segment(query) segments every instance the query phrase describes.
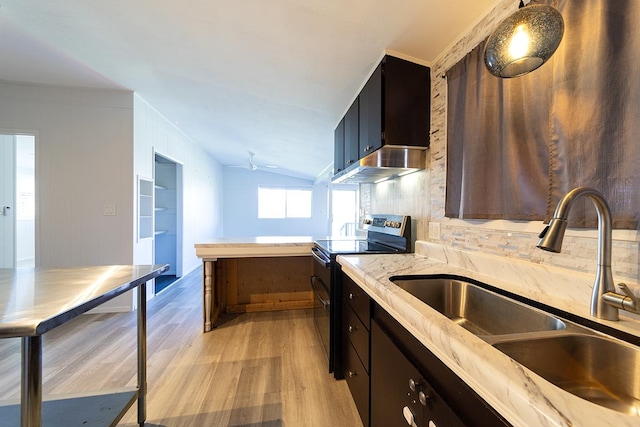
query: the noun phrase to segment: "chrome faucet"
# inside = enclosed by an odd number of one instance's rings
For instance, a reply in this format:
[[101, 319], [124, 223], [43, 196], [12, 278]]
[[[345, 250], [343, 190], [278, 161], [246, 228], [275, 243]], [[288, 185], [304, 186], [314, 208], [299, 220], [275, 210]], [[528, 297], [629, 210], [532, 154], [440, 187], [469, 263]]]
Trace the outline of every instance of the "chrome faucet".
[[638, 299], [626, 285], [620, 284], [621, 288], [626, 295], [616, 294], [611, 268], [612, 246], [612, 220], [609, 206], [601, 194], [592, 188], [584, 187], [579, 187], [570, 191], [559, 201], [552, 219], [539, 236], [538, 248], [549, 251], [559, 253], [561, 249], [563, 237], [567, 227], [567, 220], [570, 209], [577, 199], [584, 196], [593, 202], [597, 211], [598, 219], [598, 262], [591, 300], [590, 315], [607, 320], [619, 320], [618, 309], [624, 309], [629, 311], [638, 312], [640, 305]]

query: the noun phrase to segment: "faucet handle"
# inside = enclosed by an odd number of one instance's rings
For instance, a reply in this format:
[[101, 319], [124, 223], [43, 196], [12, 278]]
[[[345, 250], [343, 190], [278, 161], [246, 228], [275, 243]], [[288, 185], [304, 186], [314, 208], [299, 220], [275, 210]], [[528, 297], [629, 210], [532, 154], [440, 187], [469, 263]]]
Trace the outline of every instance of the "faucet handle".
[[538, 238], [542, 239], [547, 233], [549, 229], [549, 225], [548, 225], [539, 233]]
[[627, 297], [628, 296], [633, 301], [636, 307], [640, 307], [640, 301], [639, 299], [631, 289], [624, 283], [619, 283], [618, 285]]

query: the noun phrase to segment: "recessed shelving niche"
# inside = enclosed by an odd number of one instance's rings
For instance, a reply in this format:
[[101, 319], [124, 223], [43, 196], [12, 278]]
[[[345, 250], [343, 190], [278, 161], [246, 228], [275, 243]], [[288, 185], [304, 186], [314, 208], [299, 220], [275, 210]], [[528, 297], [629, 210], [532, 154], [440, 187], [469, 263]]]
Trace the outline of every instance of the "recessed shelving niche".
[[153, 217], [154, 209], [154, 188], [153, 181], [142, 177], [138, 177], [138, 238], [139, 240], [153, 237], [154, 233]]

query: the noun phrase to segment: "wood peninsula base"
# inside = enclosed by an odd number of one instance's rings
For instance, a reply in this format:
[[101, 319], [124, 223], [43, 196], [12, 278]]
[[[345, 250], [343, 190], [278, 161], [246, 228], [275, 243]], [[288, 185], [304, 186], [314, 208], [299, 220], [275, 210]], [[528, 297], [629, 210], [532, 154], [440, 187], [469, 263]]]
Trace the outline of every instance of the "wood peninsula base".
[[313, 301], [313, 293], [310, 288], [310, 278], [313, 273], [313, 265], [311, 257], [271, 257], [269, 258], [240, 258], [222, 259], [217, 262], [216, 271], [216, 280], [226, 292], [226, 313], [235, 313], [289, 309], [308, 308], [312, 307]]
[[314, 300], [310, 279], [313, 274], [313, 261], [311, 254], [314, 238], [307, 236], [263, 236], [265, 237], [231, 239], [221, 238], [205, 243], [195, 245], [196, 255], [203, 260], [203, 329], [205, 333], [212, 329], [221, 313], [235, 313], [292, 309], [313, 308]]
[[[211, 330], [221, 313], [237, 313], [312, 308], [314, 301], [309, 279], [313, 273], [313, 262], [310, 256], [288, 257], [227, 258], [214, 260], [203, 260], [203, 279], [205, 295], [204, 301], [205, 323], [205, 332]], [[210, 312], [210, 322], [206, 318], [206, 312]]]

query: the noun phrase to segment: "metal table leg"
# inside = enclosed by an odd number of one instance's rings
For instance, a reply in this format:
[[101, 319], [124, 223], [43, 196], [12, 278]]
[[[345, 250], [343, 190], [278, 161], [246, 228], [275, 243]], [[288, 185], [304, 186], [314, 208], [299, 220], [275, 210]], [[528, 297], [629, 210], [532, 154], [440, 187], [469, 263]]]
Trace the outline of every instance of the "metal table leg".
[[138, 355], [138, 425], [143, 426], [146, 420], [146, 404], [147, 386], [146, 369], [147, 353], [146, 330], [146, 282], [137, 287], [138, 310], [137, 317]]
[[22, 338], [21, 382], [21, 402], [20, 411], [21, 427], [40, 427], [42, 420], [42, 336], [28, 336]]

